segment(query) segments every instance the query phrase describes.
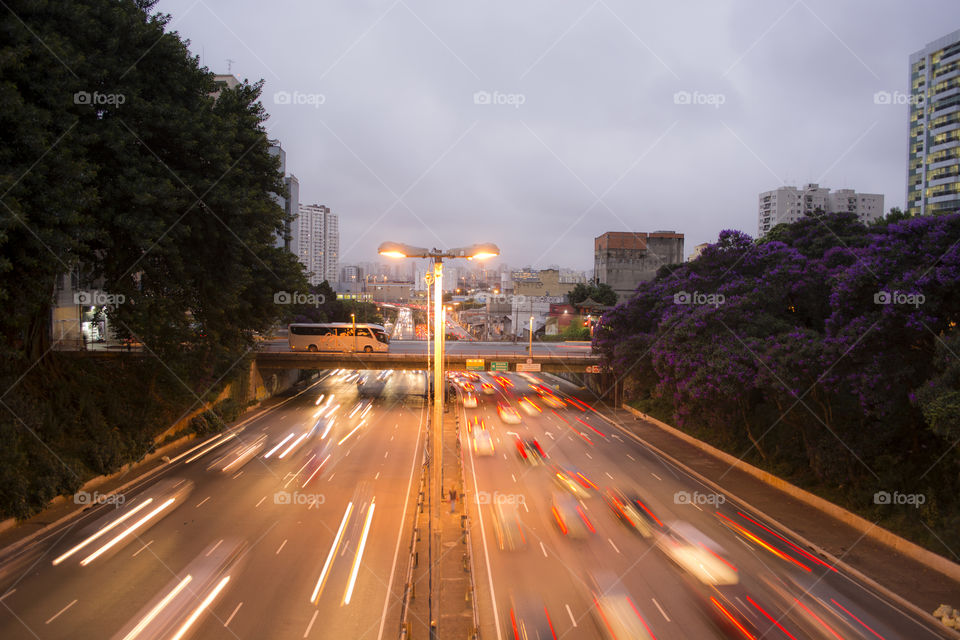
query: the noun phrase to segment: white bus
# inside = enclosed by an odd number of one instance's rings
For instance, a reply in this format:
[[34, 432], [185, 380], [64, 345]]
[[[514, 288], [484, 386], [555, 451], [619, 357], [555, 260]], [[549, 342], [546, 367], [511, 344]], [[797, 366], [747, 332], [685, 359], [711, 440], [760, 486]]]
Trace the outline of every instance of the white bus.
[[365, 352], [385, 352], [389, 350], [389, 337], [382, 325], [363, 323], [330, 323], [318, 324], [296, 323], [288, 325], [288, 342], [291, 350], [316, 352], [321, 351], [346, 352], [360, 351]]

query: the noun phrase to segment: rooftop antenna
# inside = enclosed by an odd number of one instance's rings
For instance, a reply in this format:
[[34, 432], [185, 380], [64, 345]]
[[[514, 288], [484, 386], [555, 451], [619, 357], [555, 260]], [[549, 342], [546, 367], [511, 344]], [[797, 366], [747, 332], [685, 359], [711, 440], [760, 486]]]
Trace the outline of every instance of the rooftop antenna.
[[226, 59], [226, 60], [228, 64], [228, 73], [232, 73], [232, 64], [237, 61], [230, 59]]

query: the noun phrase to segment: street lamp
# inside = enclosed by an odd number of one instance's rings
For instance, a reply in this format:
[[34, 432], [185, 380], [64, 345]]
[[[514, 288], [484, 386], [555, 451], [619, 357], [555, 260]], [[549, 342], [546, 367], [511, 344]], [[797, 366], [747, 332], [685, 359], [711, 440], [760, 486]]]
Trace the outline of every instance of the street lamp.
[[358, 351], [357, 350], [357, 339], [356, 324], [355, 313], [351, 313], [352, 324], [353, 326], [353, 331], [352, 331], [354, 339], [354, 352]]
[[533, 332], [534, 316], [531, 314], [529, 322], [529, 340], [528, 355], [532, 358], [532, 348]]
[[[444, 396], [444, 337], [445, 331], [442, 286], [442, 259], [464, 258], [469, 260], [490, 258], [500, 254], [499, 248], [494, 243], [484, 243], [444, 250], [423, 248], [395, 242], [384, 242], [378, 247], [379, 255], [398, 258], [425, 258], [433, 261], [434, 311], [434, 385], [433, 396], [434, 402], [431, 433], [432, 451], [429, 463], [431, 467], [431, 489], [433, 518], [430, 519], [431, 527], [435, 518], [439, 530], [440, 504], [442, 498], [442, 423]], [[433, 589], [431, 572], [430, 571], [431, 619], [433, 619]], [[431, 528], [430, 539], [431, 555], [433, 548], [433, 536]]]

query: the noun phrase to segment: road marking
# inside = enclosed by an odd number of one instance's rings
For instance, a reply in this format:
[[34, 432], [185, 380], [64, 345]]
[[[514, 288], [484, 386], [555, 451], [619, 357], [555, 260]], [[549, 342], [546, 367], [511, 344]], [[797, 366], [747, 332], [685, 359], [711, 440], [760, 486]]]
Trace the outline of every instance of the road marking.
[[671, 622], [670, 618], [669, 618], [664, 610], [654, 597], [653, 599], [652, 597], [652, 601], [663, 616], [667, 622]]
[[689, 504], [694, 507], [701, 511], [703, 509], [696, 504], [692, 502]]
[[320, 609], [316, 609], [304, 633], [303, 638], [307, 638], [312, 627], [316, 619]]
[[592, 456], [587, 452], [585, 452], [586, 456], [591, 459], [592, 459]]
[[577, 623], [568, 604], [565, 604], [565, 607], [570, 619], [573, 626], [575, 628], [577, 627]]
[[626, 454], [629, 459], [635, 462], [636, 462], [636, 460], [633, 456], [628, 453], [629, 454]]
[[393, 441], [395, 436], [393, 435], [391, 435], [390, 441]]
[[265, 501], [267, 496], [264, 496], [255, 506], [255, 508], [261, 506], [259, 505]]
[[219, 546], [223, 541], [223, 539], [220, 539], [205, 555], [205, 557], [209, 557]]
[[0, 597], [0, 601], [1, 601], [10, 595], [11, 595], [18, 590], [14, 588], [3, 594], [5, 595], [1, 596]]
[[331, 474], [328, 478], [328, 482], [332, 481], [333, 478], [335, 474], [335, 473], [336, 472], [332, 473]]
[[515, 481], [515, 484], [517, 480], [516, 479], [515, 475], [511, 473], [511, 477], [514, 483]]
[[612, 540], [613, 539], [608, 538], [608, 541], [617, 553], [621, 553], [620, 551]]
[[287, 539], [285, 539], [275, 553], [275, 555], [278, 555], [287, 543]]
[[542, 541], [539, 542], [544, 557], [548, 557], [548, 555], [544, 545]]
[[662, 481], [662, 477], [661, 479], [657, 474], [651, 472], [651, 475], [657, 479], [657, 480]]
[[243, 470], [240, 470], [237, 474], [232, 477], [232, 479], [236, 479], [240, 477], [241, 474], [242, 476]]
[[547, 436], [551, 438], [553, 440], [555, 440], [555, 438], [551, 432], [545, 432]]
[[208, 501], [210, 498], [210, 496], [209, 496], [195, 506], [198, 508]]
[[131, 557], [135, 557], [141, 552], [147, 548], [150, 544], [152, 544], [153, 540], [150, 540], [150, 541], [143, 545], [139, 550], [134, 553]]
[[375, 480], [379, 479], [380, 473], [382, 473], [378, 471], [375, 476]]
[[525, 501], [522, 504], [526, 511], [529, 513], [529, 509]]
[[605, 475], [612, 480], [614, 480], [613, 476], [608, 473], [610, 472], [605, 472]]
[[389, 451], [386, 451], [384, 455], [384, 459], [385, 457], [386, 459], [389, 454]]
[[226, 627], [228, 626], [234, 617], [241, 607], [243, 603], [242, 600], [236, 607], [226, 621], [225, 621], [223, 626]]
[[66, 611], [75, 604], [79, 600], [75, 599], [46, 621], [45, 624], [49, 624], [59, 616]]

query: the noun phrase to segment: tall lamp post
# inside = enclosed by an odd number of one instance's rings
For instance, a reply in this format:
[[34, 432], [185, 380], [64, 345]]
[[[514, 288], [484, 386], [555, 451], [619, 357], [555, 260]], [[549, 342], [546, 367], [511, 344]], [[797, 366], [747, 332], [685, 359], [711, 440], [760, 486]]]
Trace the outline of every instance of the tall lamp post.
[[352, 325], [352, 331], [354, 339], [354, 352], [358, 351], [357, 350], [357, 343], [356, 322], [355, 313], [351, 313]]
[[432, 556], [434, 545], [433, 523], [436, 519], [438, 532], [442, 497], [442, 420], [444, 409], [444, 323], [442, 284], [442, 262], [444, 258], [483, 259], [498, 256], [500, 252], [498, 247], [492, 243], [484, 243], [444, 250], [419, 247], [393, 242], [383, 242], [378, 249], [379, 254], [389, 257], [402, 258], [425, 258], [433, 261], [434, 349], [433, 357], [434, 367], [433, 411], [431, 420], [430, 491], [432, 516], [430, 520], [430, 560], [431, 564], [430, 579], [430, 603], [431, 621], [435, 620], [434, 611], [434, 595], [432, 563]]

